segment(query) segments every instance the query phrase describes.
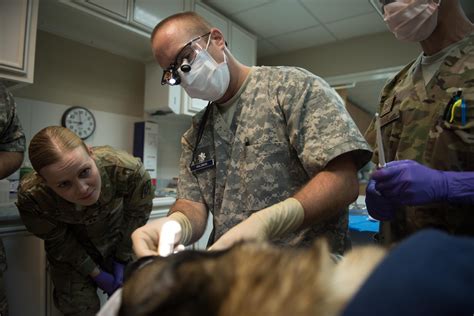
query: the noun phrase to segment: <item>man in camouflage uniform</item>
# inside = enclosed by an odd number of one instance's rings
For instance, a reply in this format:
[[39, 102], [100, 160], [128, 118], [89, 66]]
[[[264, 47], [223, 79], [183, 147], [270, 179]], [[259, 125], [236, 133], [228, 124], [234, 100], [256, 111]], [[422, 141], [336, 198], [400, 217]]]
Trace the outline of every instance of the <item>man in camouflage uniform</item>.
[[[474, 213], [472, 209], [474, 186], [474, 173], [466, 173], [474, 170], [474, 44], [473, 25], [465, 16], [458, 0], [441, 1], [438, 11], [437, 24], [427, 38], [420, 41], [423, 52], [418, 58], [406, 66], [384, 87], [380, 102], [380, 122], [386, 160], [391, 162], [384, 168], [376, 171], [368, 185], [366, 202], [371, 215], [385, 221], [382, 226], [382, 233], [385, 243], [395, 242], [421, 229], [429, 227], [441, 229], [454, 234], [474, 234]], [[376, 148], [373, 160], [378, 163], [378, 148], [376, 144], [375, 120], [366, 131], [367, 141]], [[461, 107], [453, 110], [454, 101], [459, 100], [465, 102], [466, 110], [464, 120]], [[385, 18], [390, 28], [390, 11], [387, 3], [385, 9]], [[402, 35], [392, 30], [399, 39]], [[424, 28], [429, 28], [428, 24], [424, 25], [420, 23]], [[462, 193], [463, 198], [457, 193]]]
[[[326, 236], [333, 251], [341, 253], [349, 246], [347, 205], [358, 195], [357, 169], [367, 162], [372, 153], [345, 109], [343, 101], [329, 85], [318, 77], [302, 69], [287, 67], [247, 67], [238, 62], [226, 47], [222, 32], [212, 27], [196, 13], [183, 13], [168, 18], [158, 24], [152, 35], [152, 45], [156, 60], [165, 70], [163, 81], [172, 84], [177, 73], [182, 86], [190, 96], [212, 101], [205, 110], [194, 117], [192, 126], [183, 136], [177, 201], [172, 207], [168, 218], [158, 220], [138, 230], [132, 235], [135, 251], [139, 256], [156, 253], [153, 245], [158, 242], [148, 236], [156, 236], [163, 222], [171, 218], [178, 221], [184, 229], [180, 242], [186, 244], [200, 237], [204, 229], [208, 212], [214, 216], [214, 249], [225, 248], [242, 239], [272, 240], [308, 244], [317, 236]], [[184, 68], [187, 64], [192, 65], [189, 72]]]
[[[7, 91], [5, 85], [0, 81], [0, 179], [7, 177], [20, 167], [23, 160], [23, 154], [25, 147], [25, 136], [16, 113], [16, 107], [15, 102], [11, 93]], [[3, 243], [0, 238], [0, 315], [8, 315], [8, 310], [7, 299], [4, 287], [3, 274], [7, 268], [7, 264], [5, 251]]]
[[89, 276], [97, 269], [113, 273], [112, 261], [126, 264], [131, 261], [133, 255], [130, 235], [136, 228], [145, 224], [151, 211], [154, 194], [149, 175], [139, 160], [126, 153], [107, 146], [92, 148], [93, 157], [99, 171], [101, 180], [101, 191], [98, 201], [90, 206], [83, 206], [67, 201], [52, 191], [37, 172], [30, 173], [21, 180], [17, 205], [23, 222], [29, 231], [45, 241], [45, 248], [55, 289], [54, 294], [55, 303], [59, 310], [66, 315], [94, 315], [99, 309], [100, 303], [96, 293], [96, 285]]

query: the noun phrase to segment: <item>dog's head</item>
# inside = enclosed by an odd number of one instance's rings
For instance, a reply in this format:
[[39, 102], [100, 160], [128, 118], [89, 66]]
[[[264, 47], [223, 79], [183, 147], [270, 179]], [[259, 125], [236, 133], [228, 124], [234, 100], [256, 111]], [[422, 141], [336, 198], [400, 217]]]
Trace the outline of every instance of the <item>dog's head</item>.
[[123, 316], [132, 315], [173, 315], [177, 316], [186, 315], [226, 316], [239, 315], [300, 315], [333, 314], [342, 304], [341, 300], [337, 300], [331, 286], [335, 279], [336, 265], [329, 253], [327, 244], [321, 240], [314, 243], [313, 247], [308, 249], [282, 248], [263, 243], [240, 243], [228, 250], [211, 252], [197, 251], [185, 251], [166, 257], [146, 257], [135, 262], [127, 275], [122, 294], [122, 303], [119, 314]]

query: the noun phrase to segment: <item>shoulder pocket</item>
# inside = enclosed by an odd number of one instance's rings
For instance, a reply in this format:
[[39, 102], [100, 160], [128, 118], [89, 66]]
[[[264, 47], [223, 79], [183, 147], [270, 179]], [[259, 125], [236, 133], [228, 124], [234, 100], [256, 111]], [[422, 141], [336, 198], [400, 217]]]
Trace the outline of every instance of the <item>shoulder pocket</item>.
[[396, 97], [394, 96], [390, 96], [384, 103], [381, 110], [380, 117], [380, 121], [381, 127], [382, 127], [400, 118], [400, 112], [398, 106], [395, 105]]

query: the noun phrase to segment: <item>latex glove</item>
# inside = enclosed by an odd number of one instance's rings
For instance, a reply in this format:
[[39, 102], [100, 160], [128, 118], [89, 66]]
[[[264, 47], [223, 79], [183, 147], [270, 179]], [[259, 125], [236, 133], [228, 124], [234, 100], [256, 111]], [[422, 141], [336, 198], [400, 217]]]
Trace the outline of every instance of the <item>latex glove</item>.
[[104, 291], [110, 296], [119, 288], [115, 281], [114, 276], [104, 271], [100, 271], [100, 272], [97, 276], [93, 277], [93, 279], [98, 286], [100, 288]]
[[304, 218], [304, 210], [300, 202], [292, 197], [279, 203], [252, 214], [251, 216], [234, 227], [227, 232], [208, 249], [211, 250], [220, 250], [229, 248], [234, 244], [241, 241], [250, 240], [263, 241], [281, 237], [299, 228], [303, 222]]
[[393, 161], [386, 164], [386, 167], [379, 169], [372, 174], [372, 179], [376, 181], [375, 188], [384, 198], [395, 200], [404, 205], [421, 205], [446, 200], [448, 196], [448, 183], [446, 173], [426, 167], [412, 160], [403, 160], [399, 161]]
[[192, 234], [192, 227], [188, 218], [180, 212], [174, 212], [169, 216], [155, 220], [135, 230], [131, 236], [134, 251], [138, 258], [146, 256], [158, 256], [159, 237], [163, 224], [168, 221], [173, 220], [177, 221], [181, 227], [181, 234], [175, 236], [175, 241], [177, 246], [180, 243], [185, 245], [190, 242]]
[[376, 181], [371, 178], [366, 188], [366, 196], [365, 201], [368, 212], [370, 216], [378, 220], [383, 221], [387, 221], [391, 220], [394, 216], [396, 211], [401, 205], [395, 200], [389, 199], [384, 197], [375, 189]]
[[120, 288], [123, 284], [123, 280], [124, 272], [125, 265], [114, 260], [113, 261], [113, 271], [115, 282]]

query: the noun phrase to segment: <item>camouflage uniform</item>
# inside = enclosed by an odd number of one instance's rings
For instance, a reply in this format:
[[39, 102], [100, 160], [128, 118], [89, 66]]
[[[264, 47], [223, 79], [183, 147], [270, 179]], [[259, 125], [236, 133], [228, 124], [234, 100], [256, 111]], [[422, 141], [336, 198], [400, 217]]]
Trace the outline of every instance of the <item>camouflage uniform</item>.
[[30, 173], [21, 180], [17, 205], [23, 222], [29, 231], [45, 241], [45, 248], [50, 266], [52, 279], [55, 286], [54, 298], [57, 307], [66, 315], [94, 315], [99, 309], [99, 302], [96, 292], [96, 286], [88, 275], [97, 265], [110, 272], [111, 259], [123, 262], [130, 262], [133, 254], [130, 235], [136, 228], [145, 224], [150, 214], [154, 193], [151, 186], [150, 177], [139, 160], [126, 153], [107, 146], [93, 148], [95, 161], [99, 170], [102, 182], [101, 192], [98, 202], [91, 206], [81, 206], [73, 204], [61, 198], [45, 185], [37, 173]]
[[[434, 169], [456, 171], [474, 171], [474, 142], [465, 138], [474, 135], [474, 36], [471, 35], [452, 48], [431, 80], [426, 86], [420, 68], [420, 57], [401, 70], [383, 89], [380, 104], [380, 116], [385, 152], [386, 161], [408, 159], [414, 160]], [[397, 212], [394, 220], [384, 225], [386, 238], [397, 241], [423, 228], [433, 227], [455, 234], [474, 234], [474, 214], [472, 206], [454, 205], [445, 202], [415, 207], [404, 207]], [[461, 115], [459, 110], [451, 124], [443, 118], [446, 106], [453, 95], [458, 89], [462, 89], [462, 95], [467, 105], [467, 124], [463, 126], [461, 122]], [[374, 125], [373, 121], [365, 134], [369, 143], [376, 147]], [[378, 150], [374, 156], [374, 163], [378, 161]]]
[[[214, 216], [215, 240], [235, 225], [249, 217], [252, 213], [272, 205], [293, 195], [316, 174], [325, 168], [328, 162], [342, 154], [351, 152], [358, 167], [362, 166], [370, 159], [371, 153], [367, 144], [347, 112], [341, 99], [323, 80], [303, 69], [288, 67], [254, 67], [236, 97], [236, 110], [230, 129], [215, 104], [210, 104], [209, 114], [202, 137], [197, 147], [194, 163], [214, 159], [215, 166], [192, 174], [190, 166], [198, 132], [198, 126], [204, 113], [194, 116], [193, 125], [182, 137], [183, 152], [180, 161], [180, 174], [177, 197], [203, 203]], [[308, 245], [315, 236], [327, 236], [334, 251], [341, 253], [350, 245], [348, 238], [348, 209], [341, 209], [334, 217], [324, 222], [318, 223], [298, 235], [294, 234], [282, 242]]]
[[[24, 152], [25, 148], [25, 136], [16, 113], [16, 107], [14, 99], [10, 92], [8, 92], [2, 82], [0, 80], [0, 151], [11, 152]], [[8, 314], [8, 306], [4, 288], [3, 275], [7, 268], [7, 261], [3, 243], [0, 238], [0, 314], [3, 316]]]

